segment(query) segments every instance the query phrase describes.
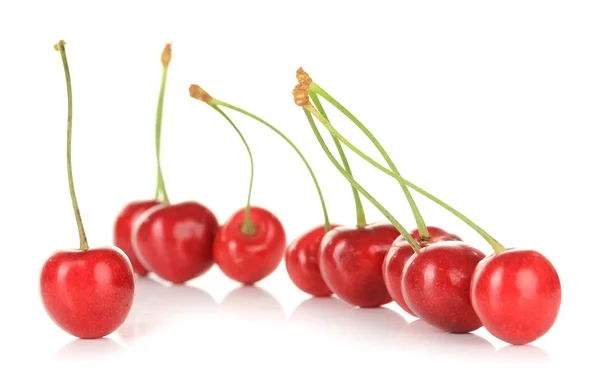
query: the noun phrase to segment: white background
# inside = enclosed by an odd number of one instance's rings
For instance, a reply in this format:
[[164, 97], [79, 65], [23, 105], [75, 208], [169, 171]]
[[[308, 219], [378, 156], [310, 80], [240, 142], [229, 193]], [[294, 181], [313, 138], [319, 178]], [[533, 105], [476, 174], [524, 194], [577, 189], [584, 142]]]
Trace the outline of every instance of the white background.
[[[388, 2], [262, 1], [106, 2], [3, 2], [0, 6], [0, 147], [2, 186], [0, 202], [2, 325], [0, 382], [19, 381], [30, 374], [46, 381], [138, 380], [149, 377], [193, 381], [346, 381], [352, 378], [427, 381], [436, 377], [460, 381], [553, 376], [560, 370], [593, 375], [597, 355], [598, 255], [598, 129], [600, 125], [600, 4], [596, 1], [452, 1]], [[390, 305], [384, 310], [354, 310], [334, 299], [311, 301], [290, 282], [283, 266], [253, 289], [240, 289], [215, 268], [186, 287], [166, 288], [150, 281], [138, 282], [138, 296], [127, 323], [107, 340], [75, 341], [48, 320], [37, 293], [40, 266], [55, 249], [78, 246], [77, 233], [69, 198], [65, 166], [66, 94], [60, 55], [52, 47], [60, 39], [66, 40], [74, 91], [73, 159], [76, 188], [91, 247], [109, 244], [114, 216], [127, 201], [152, 197], [154, 189], [153, 126], [161, 70], [159, 57], [165, 42], [174, 41], [164, 113], [163, 169], [172, 201], [196, 200], [209, 206], [222, 222], [245, 202], [248, 173], [247, 157], [235, 133], [219, 115], [186, 93], [190, 83], [199, 83], [214, 96], [254, 112], [281, 128], [303, 149], [319, 176], [333, 221], [352, 226], [355, 218], [350, 189], [321, 152], [300, 109], [291, 101], [296, 69], [302, 65], [317, 82], [364, 121], [387, 148], [405, 176], [458, 207], [507, 246], [537, 249], [554, 262], [563, 283], [563, 302], [557, 323], [547, 335], [528, 347], [508, 347], [481, 329], [469, 336], [440, 334]], [[284, 223], [290, 240], [322, 221], [321, 212], [311, 180], [299, 159], [279, 138], [261, 126], [232, 112], [254, 149], [256, 174], [253, 203], [273, 210]], [[415, 226], [397, 183], [349, 155], [357, 178], [410, 229]], [[428, 224], [446, 228], [488, 253], [486, 243], [456, 219], [428, 201], [417, 197]], [[337, 127], [368, 153], [377, 154], [365, 137], [337, 114], [330, 112]], [[365, 201], [369, 222], [383, 216]]]

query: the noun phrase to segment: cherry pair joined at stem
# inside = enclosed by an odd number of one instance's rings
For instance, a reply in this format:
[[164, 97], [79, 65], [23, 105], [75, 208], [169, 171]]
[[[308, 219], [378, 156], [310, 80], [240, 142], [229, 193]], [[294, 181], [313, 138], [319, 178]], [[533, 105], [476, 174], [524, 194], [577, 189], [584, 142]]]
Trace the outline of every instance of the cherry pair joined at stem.
[[[358, 284], [372, 289], [383, 284], [394, 300], [410, 314], [415, 315], [447, 331], [458, 332], [468, 332], [482, 326], [470, 305], [469, 294], [470, 276], [476, 264], [473, 255], [484, 256], [481, 252], [465, 244], [444, 244], [426, 252], [420, 250], [435, 243], [461, 239], [438, 228], [430, 228], [425, 225], [419, 210], [401, 178], [398, 178], [417, 223], [418, 231], [409, 233], [381, 205], [377, 206], [390, 220], [402, 235], [392, 238], [383, 257], [371, 262], [370, 267], [371, 271], [369, 279], [364, 278], [355, 268], [345, 267], [341, 260], [351, 264], [361, 261], [370, 253], [337, 248], [335, 253], [326, 251], [331, 244], [324, 242], [322, 256], [323, 274], [329, 274], [341, 281], [353, 281], [347, 286], [338, 284], [336, 293], [343, 298], [350, 287]], [[399, 171], [383, 147], [366, 127], [334, 98], [313, 82], [301, 68], [297, 73], [299, 85], [294, 93], [307, 92], [311, 95], [302, 99], [315, 101], [318, 95], [323, 97], [356, 124], [373, 143], [393, 170], [392, 173], [399, 177]], [[330, 128], [331, 124], [322, 112], [323, 108], [316, 103], [318, 111], [309, 104], [305, 107], [309, 121], [321, 145], [327, 151], [325, 144], [317, 130], [311, 115], [315, 115], [326, 126]], [[411, 284], [405, 289], [402, 282], [404, 273], [404, 268], [413, 254], [417, 254], [420, 260], [431, 258], [430, 262], [416, 263], [411, 269], [417, 269], [417, 278], [410, 279]], [[418, 278], [418, 274], [436, 262], [439, 271], [435, 279]], [[455, 261], [441, 263], [441, 257], [425, 255], [441, 253]], [[347, 140], [336, 131], [331, 129], [332, 134], [346, 144]], [[414, 303], [406, 302], [405, 295], [413, 296]], [[450, 282], [449, 275], [463, 275], [460, 279], [455, 278]], [[439, 305], [443, 301], [454, 302], [454, 305]], [[316, 87], [314, 93], [310, 93], [310, 85]], [[373, 198], [366, 194], [368, 199], [373, 202]], [[356, 236], [360, 238], [361, 232], [357, 231]], [[353, 177], [347, 173], [348, 181]], [[357, 304], [349, 299], [344, 299], [352, 303]], [[426, 305], [431, 302], [437, 302], [432, 305]], [[355, 296], [360, 291], [354, 291]], [[431, 293], [425, 296], [424, 292]]]
[[214, 263], [212, 250], [219, 224], [217, 218], [209, 208], [195, 201], [184, 201], [172, 204], [169, 199], [162, 170], [160, 152], [161, 142], [163, 107], [168, 71], [172, 56], [172, 49], [170, 43], [165, 46], [161, 56], [162, 76], [156, 113], [155, 140], [157, 179], [154, 199], [131, 202], [122, 209], [116, 220], [114, 228], [114, 243], [126, 252], [138, 274], [142, 276], [151, 271], [161, 278], [175, 284], [181, 284], [206, 273]]
[[[295, 102], [302, 107], [316, 137], [328, 157], [342, 175], [378, 208], [402, 233], [390, 251], [383, 267], [389, 289], [399, 293], [400, 299], [396, 299], [399, 305], [428, 322], [451, 332], [469, 332], [483, 325], [498, 338], [514, 344], [523, 344], [531, 342], [544, 335], [554, 324], [560, 307], [561, 295], [560, 281], [552, 264], [541, 254], [532, 250], [507, 250], [485, 231], [455, 209], [419, 187], [401, 177], [398, 171], [388, 162], [392, 170], [386, 168], [356, 148], [334, 129], [326, 117], [311, 105], [312, 92], [322, 95], [360, 127], [366, 128], [349, 112], [310, 79], [301, 68], [297, 73], [299, 83], [294, 90]], [[478, 250], [462, 242], [459, 237], [441, 230], [433, 235], [424, 237], [421, 233], [409, 233], [341, 167], [331, 154], [314, 123], [314, 115], [337, 139], [365, 160], [395, 179], [444, 207], [479, 233], [494, 250], [494, 254], [487, 257]], [[430, 270], [437, 270], [434, 277], [424, 275]], [[414, 216], [419, 223], [418, 214]]]
[[[282, 258], [285, 257], [286, 268], [293, 282], [302, 290], [316, 296], [327, 296], [332, 294], [325, 284], [318, 269], [317, 261], [318, 245], [325, 234], [334, 225], [330, 224], [325, 202], [317, 179], [310, 165], [302, 153], [290, 139], [270, 123], [243, 109], [212, 97], [197, 84], [192, 84], [189, 89], [190, 96], [206, 103], [223, 116], [236, 131], [247, 149], [251, 162], [251, 177], [246, 208], [239, 211], [222, 227], [214, 248], [215, 259], [226, 275], [237, 281], [248, 284], [254, 283], [272, 273], [279, 264]], [[273, 214], [262, 208], [252, 207], [250, 201], [253, 169], [251, 152], [241, 132], [221, 107], [230, 109], [255, 120], [279, 135], [293, 149], [303, 162], [310, 174], [318, 194], [324, 216], [324, 225], [316, 227], [296, 239], [286, 247], [285, 233], [282, 226]]]
[[88, 243], [75, 193], [71, 161], [72, 113], [72, 90], [70, 73], [65, 48], [65, 43], [62, 39], [53, 47], [61, 54], [66, 80], [68, 104], [67, 131], [67, 169], [69, 189], [79, 234], [80, 245], [78, 250], [59, 250], [49, 257], [42, 267], [40, 278], [40, 290], [43, 306], [52, 320], [67, 333], [80, 338], [88, 339], [101, 338], [113, 332], [125, 321], [132, 307], [135, 288], [134, 276], [131, 264], [122, 250], [113, 246], [90, 248]]

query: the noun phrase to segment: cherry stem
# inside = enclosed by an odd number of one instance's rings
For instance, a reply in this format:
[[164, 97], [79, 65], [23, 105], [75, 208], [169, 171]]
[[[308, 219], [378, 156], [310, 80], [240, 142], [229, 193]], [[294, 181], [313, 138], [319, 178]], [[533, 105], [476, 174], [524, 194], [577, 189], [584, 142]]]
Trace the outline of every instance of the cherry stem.
[[192, 84], [189, 89], [191, 97], [202, 101], [211, 106], [221, 106], [232, 110], [251, 118], [267, 127], [282, 138], [287, 144], [289, 144], [296, 153], [300, 157], [310, 174], [318, 194], [323, 212], [325, 233], [331, 230], [331, 226], [323, 194], [317, 179], [310, 165], [303, 154], [293, 142], [283, 133], [271, 124], [259, 117], [243, 109], [212, 97], [198, 85]]
[[388, 219], [406, 240], [414, 251], [415, 253], [420, 251], [420, 247], [415, 240], [393, 215], [384, 207], [369, 193], [347, 172], [343, 168], [337, 160], [333, 156], [331, 152], [328, 148], [319, 132], [312, 116], [313, 114], [321, 123], [328, 121], [310, 104], [303, 106], [305, 114], [318, 141], [328, 158], [342, 175], [366, 198]]
[[[392, 172], [400, 176], [399, 171], [390, 156], [370, 130], [356, 117], [333, 97], [316, 83], [313, 80], [309, 86], [309, 94], [315, 105], [321, 114], [323, 114], [322, 108], [319, 108], [320, 103], [314, 102], [318, 99], [317, 95], [321, 96], [336, 108], [348, 118], [368, 137], [387, 163]], [[415, 201], [408, 188], [403, 182], [399, 181], [400, 186], [406, 198], [416, 222], [420, 237], [425, 238], [429, 238], [429, 234], [428, 229]]]
[[271, 124], [259, 117], [245, 110], [233, 105], [217, 99], [213, 98], [209, 102], [215, 105], [219, 105], [238, 112], [249, 117], [262, 124], [278, 135], [288, 144], [289, 144], [296, 153], [301, 159], [310, 174], [318, 194], [323, 214], [325, 232], [330, 231], [331, 227], [330, 221], [327, 208], [321, 188], [313, 170], [306, 158], [294, 143], [282, 132]]
[[325, 120], [320, 120], [329, 131], [333, 135], [343, 144], [360, 157], [384, 173], [416, 191], [449, 211], [483, 237], [493, 249], [496, 254], [498, 254], [506, 250], [504, 246], [500, 244], [497, 240], [467, 217], [451, 206], [415, 184], [395, 173], [376, 161], [352, 144], [329, 123]]
[[161, 58], [163, 69], [158, 102], [156, 111], [155, 132], [155, 148], [157, 167], [157, 182], [155, 196], [156, 200], [160, 197], [160, 193], [162, 193], [163, 200], [162, 202], [167, 205], [171, 203], [170, 202], [166, 189], [162, 169], [160, 157], [161, 137], [162, 129], [163, 107], [166, 87], [169, 64], [171, 59], [171, 45], [169, 42], [164, 49]]
[[69, 189], [74, 213], [78, 228], [80, 243], [80, 250], [88, 250], [89, 247], [81, 216], [76, 196], [73, 179], [71, 155], [72, 129], [72, 90], [70, 73], [65, 48], [65, 43], [62, 39], [53, 47], [60, 52], [63, 64], [66, 81], [68, 104], [67, 133], [67, 168]]
[[[352, 192], [356, 210], [356, 222], [357, 227], [362, 227], [366, 226], [366, 218], [363, 205], [358, 192], [355, 187], [351, 185]], [[332, 135], [333, 140], [338, 152], [344, 168], [347, 173], [351, 176], [353, 176], [351, 169], [343, 148], [339, 141], [336, 137]], [[318, 97], [314, 97], [313, 98], [311, 94], [311, 99], [312, 99], [318, 111], [323, 115], [325, 119], [329, 120]]]
[[241, 228], [241, 232], [245, 235], [253, 235], [256, 231], [256, 227], [254, 223], [251, 218], [250, 211], [251, 213], [251, 203], [250, 205], [253, 184], [254, 176], [254, 165], [253, 156], [250, 148], [245, 138], [239, 129], [226, 113], [221, 110], [217, 105], [211, 105], [211, 107], [222, 115], [229, 123], [234, 129], [237, 133], [244, 145], [248, 154], [250, 162], [250, 177], [249, 188], [247, 198], [247, 203], [246, 203], [244, 220]]

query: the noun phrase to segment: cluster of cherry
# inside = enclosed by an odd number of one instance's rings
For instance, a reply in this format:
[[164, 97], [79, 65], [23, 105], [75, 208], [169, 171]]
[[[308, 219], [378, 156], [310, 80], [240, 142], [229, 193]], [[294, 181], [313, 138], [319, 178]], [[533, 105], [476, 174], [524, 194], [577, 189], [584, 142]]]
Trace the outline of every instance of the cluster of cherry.
[[[215, 264], [230, 278], [243, 284], [254, 284], [271, 274], [284, 259], [289, 277], [300, 290], [317, 297], [335, 296], [353, 305], [364, 308], [377, 307], [395, 301], [404, 311], [447, 332], [464, 333], [473, 331], [483, 326], [497, 338], [513, 344], [527, 344], [546, 334], [556, 321], [561, 303], [561, 286], [556, 270], [547, 258], [535, 250], [507, 249], [471, 220], [440, 199], [403, 177], [379, 141], [356, 117], [308, 76], [301, 67], [296, 74], [298, 82], [293, 92], [295, 103], [302, 108], [314, 135], [330, 161], [351, 186], [355, 202], [357, 222], [353, 227], [330, 223], [323, 195], [311, 166], [297, 147], [277, 128], [246, 110], [212, 97], [198, 85], [189, 86], [190, 96], [204, 102], [224, 117], [236, 131], [247, 149], [251, 166], [251, 178], [246, 205], [221, 225], [207, 206], [191, 201], [173, 203], [169, 201], [160, 163], [160, 141], [163, 100], [172, 46], [167, 44], [161, 56], [163, 70], [156, 124], [157, 184], [154, 199], [134, 201], [126, 205], [117, 217], [114, 228], [114, 246], [89, 249], [73, 186], [70, 154], [72, 122], [71, 84], [64, 44], [62, 39], [55, 47], [61, 54], [65, 70], [68, 98], [67, 163], [70, 191], [80, 236], [80, 249], [57, 252], [46, 261], [41, 274], [41, 297], [47, 313], [64, 331], [81, 338], [98, 338], [110, 334], [124, 322], [131, 308], [135, 287], [134, 273], [141, 277], [151, 272], [169, 283], [180, 284], [201, 276]], [[268, 210], [251, 205], [253, 169], [252, 155], [243, 134], [225, 112], [225, 108], [238, 112], [259, 122], [280, 136], [301, 158], [313, 179], [323, 211], [324, 224], [314, 227], [288, 245], [284, 228], [279, 219]], [[413, 212], [417, 228], [410, 232], [353, 177], [343, 147], [352, 151], [379, 170], [397, 180]], [[411, 190], [421, 194], [452, 213], [482, 236], [495, 252], [491, 255], [486, 255], [453, 233], [426, 224], [411, 194]], [[381, 164], [357, 148], [333, 127], [320, 100], [325, 100], [346, 116], [367, 136], [384, 158], [387, 166]], [[371, 224], [366, 222], [361, 195], [382, 212], [388, 221]], [[332, 137], [339, 155], [339, 162], [325, 142], [314, 119], [321, 123]]]

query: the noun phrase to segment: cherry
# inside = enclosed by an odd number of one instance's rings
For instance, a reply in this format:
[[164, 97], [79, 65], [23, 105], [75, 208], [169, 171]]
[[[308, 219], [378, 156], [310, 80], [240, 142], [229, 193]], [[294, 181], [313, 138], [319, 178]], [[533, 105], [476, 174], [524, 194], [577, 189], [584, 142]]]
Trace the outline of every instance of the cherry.
[[517, 249], [510, 249], [500, 253], [489, 256], [478, 265], [474, 273], [471, 286], [471, 298], [475, 311], [488, 331], [493, 335], [506, 342], [517, 345], [522, 345], [535, 341], [547, 333], [556, 321], [561, 303], [561, 284], [557, 273], [554, 267], [548, 259], [537, 251]]
[[[402, 289], [402, 279], [404, 267], [406, 263], [414, 253], [414, 252], [404, 237], [400, 236], [395, 240], [385, 258], [383, 265], [383, 273], [384, 281], [389, 292], [394, 301], [404, 310], [408, 313], [416, 317], [417, 315], [409, 308], [404, 299]], [[417, 230], [413, 230], [410, 234], [418, 242], [419, 246], [424, 247], [436, 243], [444, 241], [461, 241], [462, 239], [456, 235], [448, 233], [444, 230], [437, 227], [428, 226], [429, 238], [422, 238]]]
[[286, 246], [286, 236], [283, 226], [277, 217], [264, 208], [253, 206], [250, 210], [250, 217], [256, 228], [250, 235], [243, 232], [243, 223], [245, 219], [245, 209], [240, 209], [227, 221], [219, 228], [214, 242], [213, 253], [215, 262], [224, 273], [232, 279], [246, 285], [251, 285], [261, 280], [272, 273], [280, 263]]
[[[310, 174], [319, 196], [324, 218], [324, 225], [314, 229], [293, 241], [285, 251], [286, 269], [292, 280], [298, 287], [308, 293], [320, 296], [326, 296], [332, 293], [325, 284], [318, 268], [318, 255], [321, 239], [331, 228], [325, 202], [318, 181], [310, 165], [304, 156], [294, 143], [278, 129], [263, 119], [245, 110], [211, 96], [197, 84], [192, 84], [189, 88], [190, 97], [203, 101], [222, 115], [235, 129], [245, 145], [251, 161], [251, 182], [246, 210], [241, 210], [226, 224], [221, 227], [218, 237], [229, 243], [229, 248], [218, 240], [215, 243], [215, 256], [225, 273], [235, 279], [246, 283], [257, 278], [262, 274], [257, 272], [257, 277], [249, 279], [247, 275], [242, 278], [241, 271], [235, 271], [237, 278], [233, 276], [232, 267], [238, 268], [235, 262], [231, 262], [231, 254], [233, 246], [248, 247], [239, 245], [239, 240], [250, 241], [247, 237], [239, 235], [241, 231], [253, 232], [255, 219], [254, 215], [256, 208], [249, 205], [253, 174], [252, 157], [248, 146], [240, 131], [220, 107], [228, 108], [251, 118], [265, 126], [281, 137], [293, 149], [303, 162]], [[277, 259], [279, 252], [275, 251], [271, 255], [273, 263]], [[278, 222], [270, 212], [270, 217], [267, 221]], [[223, 234], [228, 230], [233, 231], [229, 234]], [[234, 258], [239, 258], [239, 254], [234, 254]], [[254, 243], [258, 239], [252, 239]]]
[[157, 180], [156, 199], [162, 194], [162, 202], [140, 214], [133, 222], [131, 240], [134, 251], [145, 268], [153, 272], [163, 279], [175, 284], [182, 284], [203, 274], [209, 270], [213, 264], [212, 248], [218, 227], [218, 220], [212, 211], [202, 204], [192, 201], [185, 201], [171, 205], [166, 188], [162, 171], [160, 159], [160, 146], [164, 97], [168, 70], [171, 59], [171, 44], [167, 44], [161, 57], [163, 72], [157, 109], [155, 136], [157, 168]]
[[145, 276], [149, 273], [147, 269], [138, 258], [132, 242], [133, 227], [142, 213], [155, 206], [161, 204], [166, 197], [166, 193], [160, 160], [161, 127], [162, 121], [162, 114], [168, 69], [171, 60], [172, 52], [172, 44], [168, 42], [165, 46], [161, 55], [161, 62], [163, 69], [162, 78], [157, 109], [155, 135], [155, 147], [157, 168], [156, 171], [156, 185], [155, 194], [153, 199], [133, 201], [126, 204], [118, 214], [113, 227], [113, 243], [126, 253], [132, 264], [135, 273], [140, 276]]
[[62, 39], [54, 47], [61, 55], [65, 73], [68, 99], [67, 140], [67, 169], [70, 195], [79, 232], [80, 244], [79, 249], [57, 251], [48, 258], [42, 268], [40, 278], [40, 292], [43, 305], [50, 318], [62, 329], [73, 336], [86, 339], [101, 338], [113, 332], [123, 324], [132, 307], [135, 285], [132, 267], [125, 254], [119, 248], [109, 247], [89, 248], [75, 193], [72, 173], [71, 156], [72, 116], [72, 94], [70, 73], [65, 50], [65, 43]]
[[148, 271], [140, 261], [137, 256], [131, 241], [134, 223], [136, 222], [140, 215], [152, 207], [159, 205], [161, 201], [153, 200], [141, 200], [131, 202], [124, 206], [120, 213], [118, 215], [113, 228], [113, 241], [114, 245], [121, 249], [128, 257], [133, 267], [134, 272], [138, 275], [143, 276], [147, 275]]
[[[316, 297], [325, 297], [330, 296], [332, 292], [325, 282], [322, 275], [319, 263], [320, 253], [320, 246], [323, 238], [327, 233], [324, 225], [320, 225], [305, 233], [291, 242], [288, 246], [285, 252], [285, 257], [286, 269], [293, 283], [301, 290]], [[331, 225], [331, 229], [341, 226], [339, 225]]]
[[461, 241], [444, 241], [426, 246], [408, 260], [404, 268], [402, 280], [402, 293], [408, 307], [420, 318], [426, 322], [447, 332], [460, 333], [468, 333], [481, 327], [481, 322], [472, 307], [470, 300], [470, 285], [473, 272], [478, 263], [486, 256], [481, 251]]
[[[331, 126], [330, 122], [309, 101], [309, 90], [310, 82], [298, 75], [299, 84], [295, 87], [293, 94], [295, 103], [303, 108], [314, 134], [327, 157], [340, 173], [351, 185], [355, 194], [357, 224], [355, 228], [338, 227], [327, 234], [323, 239], [321, 245], [320, 267], [325, 281], [329, 288], [342, 299], [360, 307], [376, 307], [391, 302], [391, 297], [385, 286], [382, 273], [384, 258], [396, 238], [401, 234], [407, 241], [416, 253], [420, 248], [416, 241], [394, 217], [354, 179], [343, 156], [344, 167], [337, 161], [325, 143], [314, 122], [313, 115], [324, 125]], [[366, 225], [364, 213], [360, 200], [356, 197], [359, 192], [366, 198], [389, 220], [391, 224], [385, 223]]]
[[112, 333], [122, 325], [129, 314], [133, 301], [135, 287], [133, 271], [127, 257], [120, 249], [112, 247], [56, 251], [45, 263], [41, 272], [40, 285], [41, 295], [46, 312], [57, 325], [69, 334], [84, 339], [101, 338]]
[[376, 307], [387, 304], [392, 301], [384, 282], [382, 274], [382, 263], [393, 241], [399, 234], [398, 229], [388, 223], [376, 223], [360, 227], [353, 228], [345, 227], [338, 227], [325, 234], [321, 244], [320, 269], [327, 286], [341, 299], [351, 304], [361, 307]]
[[[316, 84], [304, 81], [297, 85], [294, 91], [296, 104], [303, 107], [316, 137], [323, 147], [324, 143], [312, 119], [311, 114], [318, 118], [331, 134], [363, 159], [383, 172], [426, 197], [450, 212], [477, 232], [494, 249], [494, 255], [479, 262], [472, 280], [470, 295], [474, 309], [484, 326], [493, 334], [509, 343], [520, 344], [531, 342], [547, 333], [557, 318], [561, 299], [561, 288], [557, 272], [548, 260], [533, 250], [508, 250], [489, 234], [467, 217], [451, 206], [430, 193], [377, 162], [349, 142], [321, 115], [310, 105], [309, 98], [310, 90], [320, 90]], [[330, 97], [321, 90], [319, 94], [326, 98]], [[540, 322], [536, 324], [532, 318], [540, 318]], [[500, 306], [511, 309], [503, 312]], [[520, 322], [522, 317], [528, 317], [527, 321]], [[531, 297], [529, 302], [523, 297]], [[544, 315], [539, 313], [545, 309]], [[332, 99], [331, 103], [337, 102]]]
[[[406, 304], [402, 295], [401, 287], [402, 271], [407, 260], [414, 254], [416, 249], [441, 241], [450, 240], [461, 240], [458, 236], [449, 233], [439, 228], [427, 226], [405, 182], [401, 177], [398, 169], [380, 142], [361, 121], [316, 83], [310, 77], [303, 69], [299, 68], [296, 73], [298, 85], [294, 92], [297, 104], [304, 108], [310, 120], [314, 116], [328, 129], [331, 135], [364, 158], [364, 153], [360, 152], [335, 130], [327, 118], [319, 98], [322, 97], [352, 121], [370, 140], [385, 160], [390, 169], [389, 173], [395, 175], [410, 206], [417, 225], [417, 230], [413, 230], [410, 234], [410, 238], [416, 240], [409, 243], [403, 235], [396, 239], [386, 257], [382, 270], [385, 285], [392, 298], [408, 313], [415, 315]], [[311, 124], [316, 135], [315, 125]], [[314, 103], [315, 107], [310, 104], [309, 99]], [[351, 173], [347, 171], [351, 178]]]
[[213, 264], [212, 248], [218, 227], [218, 221], [214, 214], [205, 206], [194, 201], [185, 201], [180, 203], [155, 206], [141, 215], [133, 229], [133, 245], [143, 265], [161, 278], [175, 284], [181, 284], [200, 276], [209, 270]]
[[[216, 235], [213, 248], [213, 258], [223, 273], [232, 279], [246, 285], [251, 285], [271, 274], [277, 267], [281, 261], [286, 244], [286, 238], [285, 231], [281, 222], [274, 214], [263, 208], [251, 206], [251, 198], [254, 175], [254, 162], [250, 148], [243, 134], [227, 114], [216, 105], [210, 106], [224, 117], [236, 132], [244, 145], [250, 159], [250, 178], [246, 206], [232, 215], [219, 229]], [[202, 89], [198, 86], [191, 85], [189, 94], [204, 101], [211, 96], [206, 93], [202, 95]]]

